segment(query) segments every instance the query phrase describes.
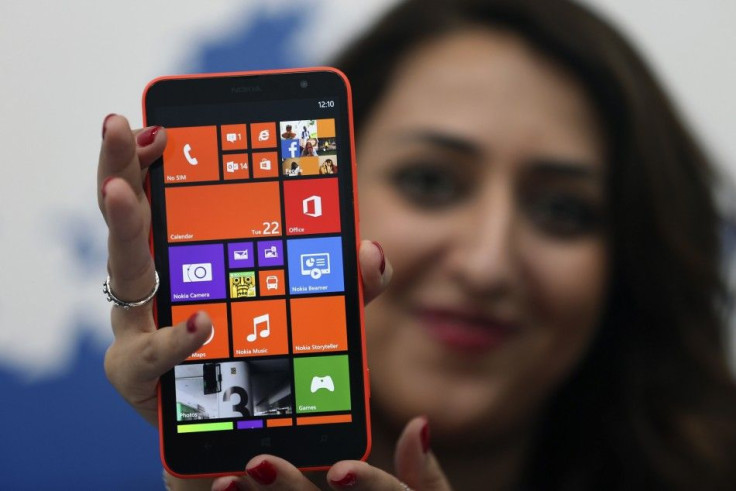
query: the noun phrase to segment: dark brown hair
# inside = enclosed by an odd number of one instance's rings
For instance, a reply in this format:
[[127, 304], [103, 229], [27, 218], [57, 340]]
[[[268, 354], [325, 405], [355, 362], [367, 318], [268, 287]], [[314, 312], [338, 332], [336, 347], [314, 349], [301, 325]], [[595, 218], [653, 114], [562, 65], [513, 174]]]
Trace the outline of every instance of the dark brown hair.
[[712, 169], [641, 57], [614, 29], [590, 12], [567, 0], [409, 0], [395, 8], [335, 62], [348, 76], [353, 86], [355, 123], [358, 134], [390, 82], [397, 65], [417, 45], [471, 25], [511, 30], [575, 75], [586, 88], [607, 131], [611, 235], [613, 255], [608, 300], [597, 339], [570, 379], [559, 389], [547, 407], [534, 454], [526, 473], [531, 489], [736, 489], [736, 389], [726, 361], [724, 308], [728, 296], [721, 274], [720, 218], [714, 201]]

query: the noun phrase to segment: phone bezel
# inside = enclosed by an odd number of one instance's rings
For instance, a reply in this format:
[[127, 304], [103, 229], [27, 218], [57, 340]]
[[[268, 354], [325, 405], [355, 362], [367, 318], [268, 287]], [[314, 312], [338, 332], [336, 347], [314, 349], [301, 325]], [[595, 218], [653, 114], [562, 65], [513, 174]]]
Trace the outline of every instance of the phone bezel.
[[[303, 470], [323, 469], [341, 459], [366, 459], [370, 449], [369, 386], [363, 317], [362, 283], [357, 258], [359, 242], [357, 203], [357, 189], [350, 86], [346, 76], [332, 67], [319, 67], [307, 69], [170, 76], [157, 78], [148, 84], [143, 95], [144, 125], [166, 125], [151, 114], [161, 107], [198, 106], [202, 108], [223, 104], [251, 103], [264, 100], [337, 99], [341, 110], [335, 124], [341, 129], [338, 133], [349, 148], [349, 165], [340, 164], [339, 182], [341, 211], [352, 209], [353, 213], [341, 213], [344, 267], [347, 279], [354, 274], [357, 281], [344, 284], [349, 326], [358, 323], [360, 328], [349, 329], [349, 355], [353, 423], [269, 428], [258, 430], [180, 434], [176, 432], [177, 423], [171, 402], [175, 400], [173, 370], [162, 376], [159, 386], [159, 426], [162, 462], [169, 472], [180, 477], [196, 477], [243, 473], [248, 459], [263, 452], [281, 456]], [[165, 210], [163, 206], [163, 179], [156, 179], [158, 162], [152, 166], [146, 181], [147, 194], [152, 205], [151, 249], [159, 265], [165, 251], [154, 246], [154, 233], [165, 229]], [[161, 290], [154, 304], [154, 312], [157, 324], [168, 325], [172, 319], [166, 313], [171, 303], [167, 297], [170, 288], [167, 271], [158, 271], [162, 279]], [[196, 126], [212, 119], [212, 115], [198, 114], [180, 126]], [[215, 124], [227, 124], [233, 121], [220, 120]], [[288, 236], [282, 233], [281, 238], [285, 241]]]

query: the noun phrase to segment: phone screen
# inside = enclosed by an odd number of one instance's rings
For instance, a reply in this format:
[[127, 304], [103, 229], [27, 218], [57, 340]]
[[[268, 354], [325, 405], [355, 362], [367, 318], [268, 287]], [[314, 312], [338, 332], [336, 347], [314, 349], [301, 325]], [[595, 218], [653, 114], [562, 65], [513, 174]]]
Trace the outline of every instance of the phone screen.
[[292, 72], [247, 73], [158, 79], [150, 84], [143, 99], [147, 125], [165, 125], [169, 139], [161, 161], [150, 168], [149, 193], [152, 209], [152, 247], [161, 282], [155, 309], [159, 327], [182, 322], [201, 309], [212, 318], [212, 334], [201, 348], [163, 377], [160, 389], [162, 457], [169, 471], [181, 475], [207, 475], [243, 471], [248, 459], [263, 452], [278, 455], [303, 468], [325, 467], [341, 459], [365, 459], [369, 446], [368, 394], [362, 320], [362, 301], [357, 259], [355, 175], [349, 89], [346, 79], [337, 70], [323, 69]]

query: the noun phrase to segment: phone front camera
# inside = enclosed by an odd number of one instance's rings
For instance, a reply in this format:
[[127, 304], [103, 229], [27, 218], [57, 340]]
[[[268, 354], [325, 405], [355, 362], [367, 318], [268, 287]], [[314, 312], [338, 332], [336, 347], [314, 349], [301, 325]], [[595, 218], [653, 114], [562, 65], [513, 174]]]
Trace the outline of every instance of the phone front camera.
[[308, 81], [306, 80], [301, 80], [300, 83], [300, 87], [303, 88], [303, 89], [308, 87]]

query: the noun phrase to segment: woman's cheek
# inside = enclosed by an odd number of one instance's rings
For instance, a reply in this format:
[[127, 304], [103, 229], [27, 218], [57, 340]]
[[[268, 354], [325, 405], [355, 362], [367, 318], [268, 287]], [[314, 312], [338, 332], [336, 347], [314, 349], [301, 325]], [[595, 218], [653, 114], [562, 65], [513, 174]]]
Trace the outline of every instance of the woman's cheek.
[[572, 242], [531, 240], [527, 242], [529, 262], [528, 281], [531, 300], [531, 315], [547, 339], [546, 348], [550, 355], [547, 359], [549, 373], [559, 376], [571, 369], [584, 355], [598, 327], [604, 307], [608, 270], [607, 250], [603, 239], [591, 238]]

